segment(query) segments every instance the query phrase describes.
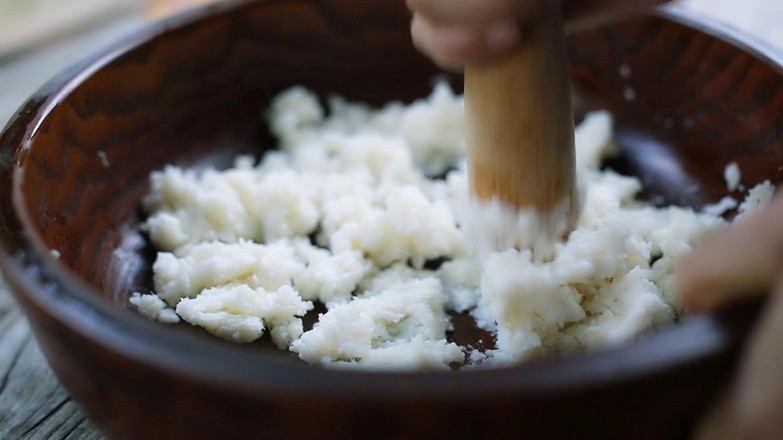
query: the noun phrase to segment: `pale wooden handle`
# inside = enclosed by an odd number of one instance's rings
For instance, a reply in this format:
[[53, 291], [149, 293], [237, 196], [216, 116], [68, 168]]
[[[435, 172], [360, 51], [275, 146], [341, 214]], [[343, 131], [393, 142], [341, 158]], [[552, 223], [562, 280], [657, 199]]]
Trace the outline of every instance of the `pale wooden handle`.
[[539, 25], [524, 29], [521, 44], [508, 56], [495, 62], [469, 67], [465, 73], [465, 94], [467, 141], [467, 159], [471, 191], [482, 200], [496, 198], [518, 208], [531, 206], [543, 211], [548, 210], [563, 200], [570, 201], [574, 187], [575, 171], [573, 124], [565, 38], [562, 17], [555, 12]]

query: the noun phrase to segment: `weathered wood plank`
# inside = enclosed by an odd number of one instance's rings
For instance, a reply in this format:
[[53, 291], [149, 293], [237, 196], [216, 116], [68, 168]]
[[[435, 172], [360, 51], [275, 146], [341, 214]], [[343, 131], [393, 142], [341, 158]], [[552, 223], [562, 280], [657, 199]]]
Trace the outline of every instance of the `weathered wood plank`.
[[31, 333], [30, 327], [0, 278], [0, 439], [99, 439], [103, 438], [83, 415], [58, 382], [56, 377], [49, 367]]
[[96, 440], [105, 438], [97, 432], [92, 424], [85, 418], [72, 400], [68, 399], [62, 405], [22, 438], [31, 440], [66, 439], [89, 440]]

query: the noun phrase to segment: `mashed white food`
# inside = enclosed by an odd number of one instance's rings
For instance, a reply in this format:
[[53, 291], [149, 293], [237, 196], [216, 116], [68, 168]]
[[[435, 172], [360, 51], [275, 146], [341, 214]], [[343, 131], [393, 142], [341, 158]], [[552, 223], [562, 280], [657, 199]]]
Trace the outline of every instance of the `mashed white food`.
[[[643, 330], [674, 320], [682, 310], [671, 281], [674, 261], [707, 234], [726, 226], [724, 219], [680, 207], [654, 208], [634, 198], [641, 189], [640, 180], [598, 168], [605, 156], [613, 151], [611, 116], [603, 111], [591, 114], [576, 130], [577, 164], [584, 187], [584, 207], [576, 230], [541, 263], [526, 249], [509, 249], [484, 255], [471, 252], [461, 227], [469, 201], [464, 159], [463, 100], [441, 83], [429, 98], [405, 105], [396, 102], [378, 110], [334, 98], [325, 111], [314, 94], [300, 87], [287, 90], [273, 102], [269, 116], [271, 130], [280, 139], [280, 151], [268, 152], [257, 165], [250, 157], [239, 157], [231, 170], [195, 172], [170, 166], [151, 175], [151, 192], [144, 202], [150, 217], [145, 225], [153, 243], [160, 251], [154, 265], [154, 294], [136, 295], [130, 300], [145, 316], [165, 322], [186, 321], [232, 342], [252, 342], [268, 331], [277, 347], [291, 350], [310, 363], [347, 367], [395, 369], [444, 368], [457, 364], [501, 365], [522, 360], [546, 351], [594, 348], [627, 340]], [[449, 312], [467, 312], [496, 337], [493, 350], [461, 347], [448, 339], [452, 325]], [[773, 187], [767, 183], [754, 190], [738, 210], [745, 213], [766, 202]], [[327, 307], [312, 329], [304, 331], [302, 318], [317, 300]]]

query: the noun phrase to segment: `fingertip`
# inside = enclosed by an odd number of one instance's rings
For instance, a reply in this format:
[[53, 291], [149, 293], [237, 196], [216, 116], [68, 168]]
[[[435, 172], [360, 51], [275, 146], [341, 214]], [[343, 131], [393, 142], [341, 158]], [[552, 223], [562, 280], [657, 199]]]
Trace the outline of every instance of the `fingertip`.
[[515, 46], [520, 41], [520, 31], [518, 25], [513, 21], [507, 21], [496, 24], [485, 31], [484, 38], [486, 46], [489, 51], [497, 54], [505, 52]]
[[414, 14], [411, 21], [410, 28], [412, 42], [415, 48], [420, 51], [426, 53], [425, 48], [425, 44], [426, 36], [424, 26], [426, 26], [422, 19], [418, 14]]
[[509, 46], [513, 45], [518, 35], [518, 31], [500, 28], [492, 38], [493, 49], [489, 47], [488, 34], [487, 30], [445, 25], [431, 22], [419, 14], [414, 14], [411, 26], [411, 35], [414, 46], [431, 59], [439, 66], [447, 70], [458, 71], [463, 69], [465, 65], [480, 63], [492, 58]]
[[686, 299], [683, 297], [683, 307], [686, 314], [691, 315], [697, 315], [705, 313], [707, 309], [704, 305], [700, 303], [699, 299], [694, 297], [690, 297]]
[[674, 289], [680, 299], [687, 314], [701, 314], [711, 311], [716, 305], [714, 301], [722, 296], [715, 288], [714, 283], [711, 283], [708, 273], [702, 265], [703, 259], [699, 252], [692, 252], [682, 256], [678, 259], [674, 268], [673, 277]]
[[673, 279], [674, 289], [678, 296], [685, 305], [686, 308], [690, 308], [690, 304], [696, 302], [693, 293], [691, 271], [689, 255], [684, 255], [677, 260], [673, 272]]
[[408, 10], [415, 13], [417, 11], [421, 10], [421, 4], [423, 0], [405, 0], [406, 6]]
[[541, 15], [549, 3], [559, 4], [559, 0], [536, 1], [504, 0], [473, 0], [465, 1], [443, 0], [406, 0], [406, 4], [411, 11], [426, 17], [429, 21], [443, 25], [475, 27], [484, 27], [508, 19], [524, 21], [530, 21]]
[[414, 14], [411, 24], [411, 37], [414, 47], [433, 61], [440, 67], [446, 68], [449, 64], [446, 57], [447, 53], [444, 47], [443, 37], [439, 35], [444, 32], [438, 31], [435, 27], [419, 14]]

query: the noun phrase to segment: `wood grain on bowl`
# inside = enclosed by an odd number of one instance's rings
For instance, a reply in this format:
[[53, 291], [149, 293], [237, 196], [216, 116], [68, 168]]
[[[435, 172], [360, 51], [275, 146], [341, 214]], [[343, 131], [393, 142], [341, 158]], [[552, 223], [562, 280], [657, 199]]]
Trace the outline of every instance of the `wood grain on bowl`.
[[[618, 122], [615, 137], [625, 156], [620, 170], [640, 177], [649, 195], [657, 195], [660, 202], [699, 207], [718, 200], [727, 193], [723, 172], [726, 165], [735, 161], [742, 171], [742, 183], [746, 189], [768, 179], [775, 183], [783, 178], [783, 151], [780, 147], [783, 112], [783, 93], [780, 60], [765, 60], [751, 50], [738, 51], [729, 40], [715, 38], [708, 29], [698, 32], [699, 22], [683, 18], [676, 23], [646, 19], [629, 21], [577, 35], [571, 49], [573, 80], [580, 102], [590, 107], [598, 106], [611, 110]], [[731, 195], [741, 199], [742, 194], [738, 192]]]
[[[321, 0], [274, 0], [223, 4], [166, 21], [56, 77], [18, 113], [0, 139], [0, 220], [3, 272], [27, 315], [46, 356], [68, 391], [102, 431], [114, 438], [241, 438], [450, 437], [524, 434], [543, 437], [682, 438], [732, 366], [748, 315], [737, 311], [726, 317], [695, 317], [622, 347], [566, 359], [544, 359], [529, 365], [493, 371], [401, 374], [327, 371], [267, 350], [248, 350], [147, 321], [125, 307], [128, 293], [149, 286], [150, 252], [139, 229], [139, 201], [147, 190], [147, 173], [168, 163], [225, 166], [236, 153], [261, 152], [273, 146], [260, 115], [272, 96], [289, 85], [303, 83], [325, 96], [332, 93], [376, 104], [395, 99], [410, 100], [427, 94], [437, 69], [411, 48], [407, 13], [401, 1]], [[714, 36], [680, 16], [663, 14], [640, 17], [571, 36], [570, 44], [575, 101], [581, 109], [608, 108], [618, 117], [617, 139], [626, 156], [615, 165], [645, 178], [651, 197], [698, 206], [726, 194], [722, 170], [730, 159], [739, 162], [746, 187], [767, 178], [778, 184], [783, 157], [783, 79], [779, 61]]]

